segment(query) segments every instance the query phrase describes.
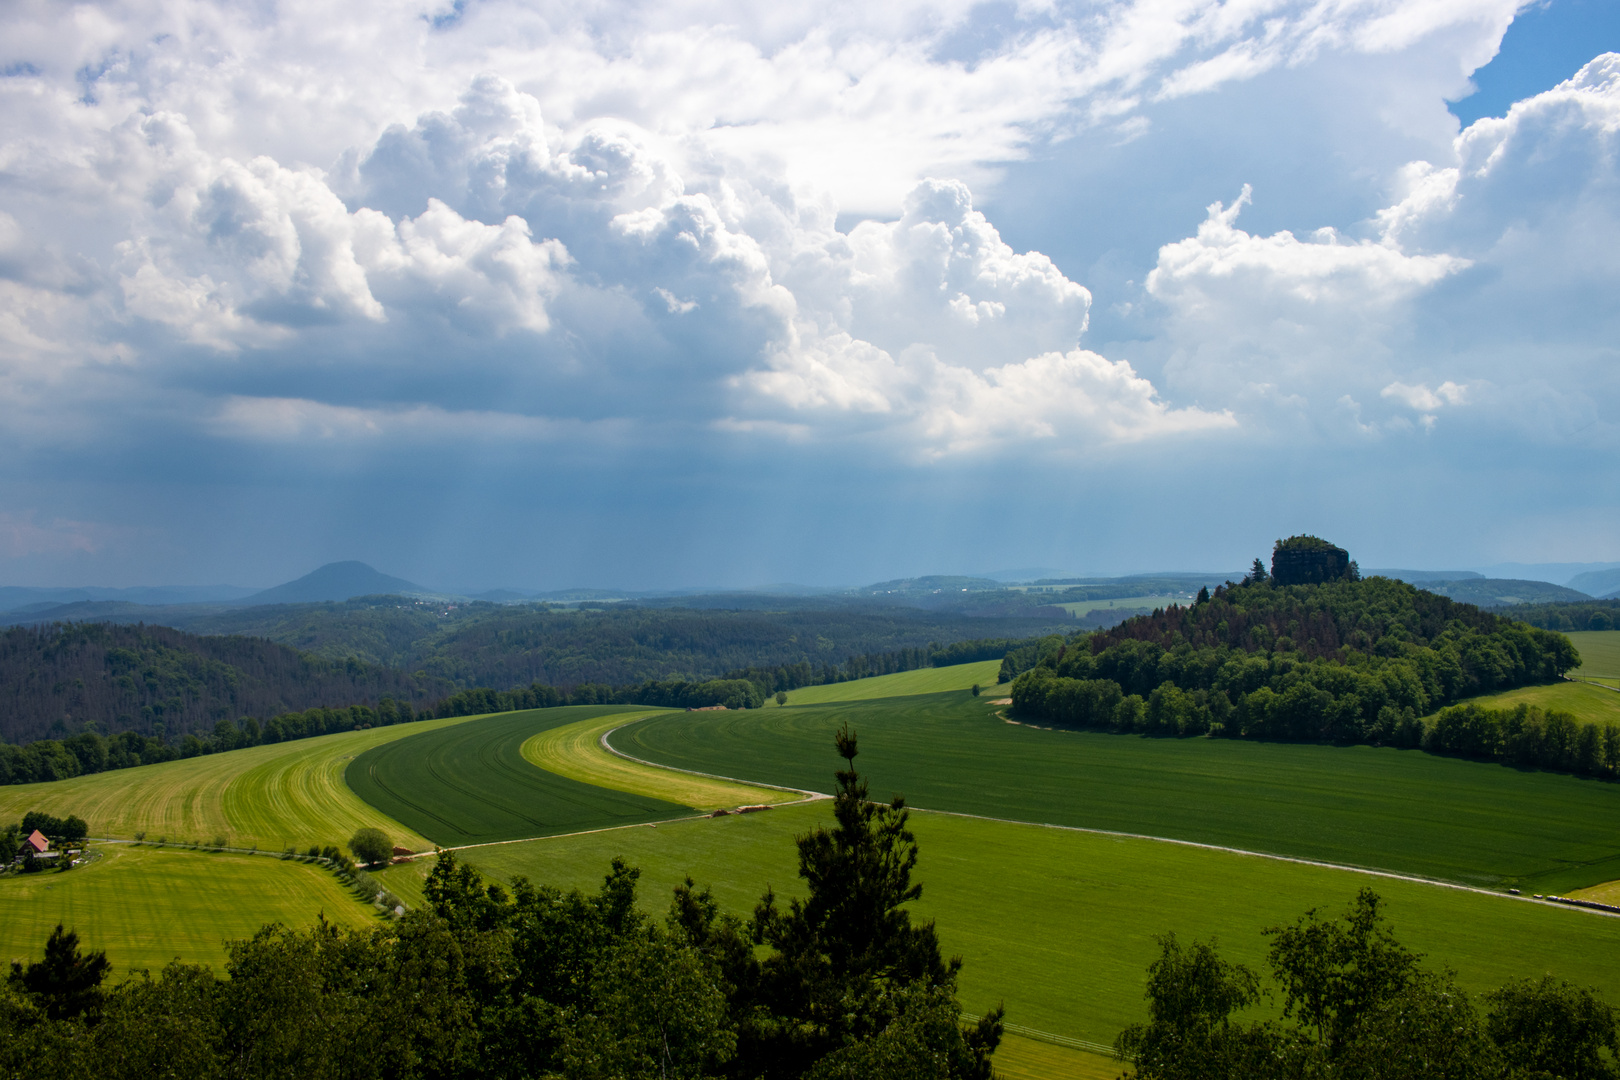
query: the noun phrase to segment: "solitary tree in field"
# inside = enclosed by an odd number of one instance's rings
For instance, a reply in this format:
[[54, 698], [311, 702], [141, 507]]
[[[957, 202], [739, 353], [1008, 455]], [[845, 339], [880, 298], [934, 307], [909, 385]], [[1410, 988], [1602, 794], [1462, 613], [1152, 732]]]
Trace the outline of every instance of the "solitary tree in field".
[[356, 858], [363, 863], [372, 864], [386, 861], [392, 854], [392, 842], [388, 836], [379, 829], [372, 827], [363, 827], [357, 831], [349, 841], [349, 848]]
[[775, 696], [776, 703], [780, 706], [785, 705], [788, 699], [788, 695], [783, 691], [778, 691]]

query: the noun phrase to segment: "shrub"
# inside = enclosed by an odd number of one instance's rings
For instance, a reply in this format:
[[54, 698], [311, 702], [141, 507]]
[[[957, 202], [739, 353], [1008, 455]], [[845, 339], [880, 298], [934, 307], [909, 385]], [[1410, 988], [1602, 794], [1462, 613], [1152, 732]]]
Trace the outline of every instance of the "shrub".
[[355, 832], [349, 842], [349, 849], [358, 861], [364, 864], [375, 864], [387, 861], [392, 853], [393, 847], [392, 840], [381, 830], [374, 827], [363, 827]]

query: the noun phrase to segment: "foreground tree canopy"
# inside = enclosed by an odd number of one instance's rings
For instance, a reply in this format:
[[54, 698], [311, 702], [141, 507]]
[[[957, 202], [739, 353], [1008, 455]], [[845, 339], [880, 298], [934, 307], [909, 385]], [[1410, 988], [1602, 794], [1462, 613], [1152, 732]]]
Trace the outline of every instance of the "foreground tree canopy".
[[[1313, 909], [1292, 925], [1267, 928], [1273, 987], [1267, 987], [1253, 970], [1221, 959], [1214, 941], [1183, 945], [1172, 932], [1159, 939], [1161, 954], [1147, 970], [1148, 1022], [1129, 1027], [1116, 1041], [1117, 1052], [1132, 1064], [1138, 1080], [1590, 1080], [1619, 1077], [1620, 1034], [1614, 1010], [1592, 992], [1550, 976], [1513, 983], [1485, 996], [1483, 1013], [1453, 981], [1451, 973], [1430, 971], [1389, 930], [1378, 895], [1363, 889], [1340, 919], [1324, 919]], [[1260, 1004], [1281, 1005], [1281, 1020], [1249, 1019], [1243, 1013]]]
[[306, 932], [268, 925], [250, 940], [230, 943], [225, 975], [178, 963], [107, 989], [105, 956], [80, 954], [76, 934], [57, 928], [41, 961], [16, 966], [0, 993], [0, 1077], [509, 1078], [760, 1078], [764, 1080], [986, 1080], [1001, 1031], [1000, 1009], [964, 1029], [954, 986], [960, 962], [943, 958], [933, 923], [914, 923], [904, 907], [922, 891], [912, 878], [918, 854], [902, 800], [874, 805], [853, 766], [857, 742], [846, 730], [836, 741], [847, 767], [839, 771], [832, 829], [818, 828], [797, 841], [806, 896], [783, 905], [768, 892], [747, 921], [720, 912], [711, 894], [686, 881], [660, 923], [636, 907], [637, 871], [617, 859], [593, 896], [515, 880], [510, 893], [443, 851], [426, 884], [427, 908], [370, 931], [350, 931], [324, 922]]

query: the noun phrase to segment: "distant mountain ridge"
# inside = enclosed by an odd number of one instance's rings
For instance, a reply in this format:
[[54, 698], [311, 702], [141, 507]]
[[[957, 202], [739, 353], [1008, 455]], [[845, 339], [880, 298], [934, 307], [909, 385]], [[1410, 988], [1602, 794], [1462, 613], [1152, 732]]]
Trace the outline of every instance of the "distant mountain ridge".
[[381, 573], [365, 563], [357, 561], [343, 561], [327, 564], [296, 580], [244, 597], [240, 606], [253, 606], [321, 602], [342, 602], [359, 596], [378, 595], [433, 596], [440, 595], [404, 579]]
[[233, 602], [256, 593], [256, 588], [228, 585], [207, 586], [139, 586], [124, 588], [102, 587], [42, 587], [0, 586], [0, 612], [21, 611], [27, 609], [43, 609], [63, 604], [103, 602], [119, 602], [153, 606], [200, 603]]
[[1537, 580], [1488, 578], [1471, 578], [1462, 580], [1413, 582], [1419, 588], [1462, 602], [1489, 609], [1529, 604], [1568, 603], [1593, 600], [1589, 594]]
[[1620, 593], [1620, 569], [1609, 569], [1578, 574], [1567, 582], [1567, 587], [1601, 598], [1613, 598]]

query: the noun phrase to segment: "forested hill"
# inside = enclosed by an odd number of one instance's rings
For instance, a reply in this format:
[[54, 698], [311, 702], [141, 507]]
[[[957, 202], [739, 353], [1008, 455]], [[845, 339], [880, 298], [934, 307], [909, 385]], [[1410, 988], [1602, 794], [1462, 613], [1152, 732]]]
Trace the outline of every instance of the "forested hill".
[[703, 681], [726, 675], [759, 683], [758, 692], [1002, 654], [994, 649], [957, 656], [949, 647], [959, 642], [1026, 638], [1052, 629], [1039, 620], [958, 618], [887, 609], [784, 612], [624, 609], [585, 611], [473, 605], [469, 611], [395, 597], [334, 604], [258, 608], [238, 616], [238, 628], [251, 634], [199, 635], [165, 627], [98, 623], [57, 624], [0, 631], [0, 741], [19, 743], [77, 733], [88, 725], [108, 735], [130, 729], [149, 736], [161, 729], [169, 739], [212, 732], [220, 720], [260, 719], [309, 709], [375, 705], [385, 698], [416, 708], [436, 706], [459, 690], [549, 687], [565, 694], [592, 685], [598, 695], [674, 680]]
[[1578, 657], [1569, 639], [1388, 578], [1278, 587], [1264, 578], [1221, 589], [1187, 607], [1172, 606], [1060, 647], [1049, 647], [1035, 668], [1017, 677], [1013, 687], [1014, 709], [1023, 714], [1079, 725], [1145, 732], [1417, 745], [1424, 732], [1420, 718], [1461, 698], [1556, 678], [1575, 665]]
[[450, 689], [441, 681], [359, 661], [330, 662], [262, 639], [235, 636], [203, 637], [164, 627], [86, 623], [9, 629], [0, 634], [0, 738], [17, 743], [82, 730], [88, 722], [106, 733], [128, 730], [167, 732], [171, 736], [212, 730], [218, 721], [378, 700], [386, 696], [407, 702], [430, 702]]
[[566, 689], [589, 682], [617, 686], [674, 676], [711, 677], [746, 668], [841, 665], [852, 657], [985, 638], [1024, 638], [1075, 625], [1064, 612], [1057, 618], [978, 618], [889, 607], [847, 605], [771, 611], [614, 606], [603, 610], [557, 609], [525, 605], [429, 604], [402, 597], [365, 597], [342, 603], [255, 608], [200, 618], [186, 625], [192, 632], [252, 634], [335, 660], [350, 656], [447, 679], [462, 687], [483, 686], [504, 689], [536, 682]]
[[1448, 633], [1454, 638], [1509, 631], [1513, 620], [1398, 581], [1376, 577], [1362, 581], [1300, 586], [1249, 585], [1218, 589], [1209, 600], [1184, 607], [1174, 606], [1132, 619], [1091, 637], [1088, 648], [1095, 654], [1125, 640], [1152, 641], [1171, 648], [1184, 642], [1193, 647], [1296, 654], [1310, 660], [1373, 652], [1386, 656], [1400, 656], [1406, 645], [1429, 646]]

